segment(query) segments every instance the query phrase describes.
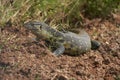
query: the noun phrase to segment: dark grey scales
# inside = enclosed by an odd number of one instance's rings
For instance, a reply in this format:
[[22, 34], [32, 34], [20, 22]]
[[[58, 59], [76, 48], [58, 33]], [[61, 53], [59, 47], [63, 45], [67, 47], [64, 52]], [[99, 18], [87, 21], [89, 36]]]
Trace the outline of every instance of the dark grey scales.
[[81, 30], [80, 34], [76, 34], [72, 32], [66, 31], [67, 32], [62, 32], [55, 29], [54, 29], [45, 23], [41, 22], [34, 21], [30, 21], [24, 24], [24, 25], [26, 29], [31, 31], [37, 38], [37, 40], [42, 39], [48, 40], [50, 42], [58, 45], [58, 48], [57, 46], [55, 51], [53, 51], [53, 55], [54, 54], [58, 56], [64, 53], [65, 52], [69, 52], [70, 55], [78, 55], [82, 53], [84, 53], [90, 50], [90, 49], [95, 50], [99, 48], [100, 44], [100, 43], [94, 40], [91, 40], [88, 34], [88, 33], [83, 30]]

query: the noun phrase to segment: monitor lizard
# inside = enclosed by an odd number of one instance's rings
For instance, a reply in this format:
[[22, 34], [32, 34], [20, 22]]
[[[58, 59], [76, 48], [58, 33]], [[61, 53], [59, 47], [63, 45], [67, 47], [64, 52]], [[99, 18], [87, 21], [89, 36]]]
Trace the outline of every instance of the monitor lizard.
[[90, 50], [91, 49], [93, 49], [94, 50], [99, 48], [100, 44], [98, 41], [92, 40], [91, 40], [89, 35], [88, 34], [85, 30], [81, 29], [80, 34], [76, 34], [72, 32], [68, 31], [62, 31], [64, 32], [55, 29], [51, 27], [50, 26], [43, 22], [33, 21], [29, 21], [30, 22], [26, 22], [24, 25], [24, 27], [28, 30], [29, 30], [36, 36], [36, 40], [43, 39], [47, 40], [52, 43], [59, 45], [57, 47], [56, 45], [56, 50], [53, 51], [53, 55], [54, 53], [57, 57], [58, 56], [64, 53], [65, 50], [67, 52], [71, 55], [80, 55], [78, 54], [84, 53]]

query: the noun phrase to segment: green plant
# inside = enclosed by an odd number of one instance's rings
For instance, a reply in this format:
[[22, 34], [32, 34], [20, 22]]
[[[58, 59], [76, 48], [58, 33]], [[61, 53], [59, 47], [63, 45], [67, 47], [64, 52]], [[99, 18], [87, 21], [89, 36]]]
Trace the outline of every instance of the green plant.
[[81, 14], [82, 8], [85, 3], [85, 1], [79, 0], [72, 0], [71, 2], [70, 0], [69, 6], [68, 4], [65, 8], [65, 15], [67, 23], [68, 24], [72, 25], [71, 24], [71, 23], [74, 24], [75, 27], [75, 24], [80, 23], [82, 20]]
[[98, 17], [105, 17], [109, 15], [112, 11], [114, 11], [115, 8], [117, 8], [120, 2], [119, 0], [86, 0], [85, 10], [85, 14], [91, 18]]
[[0, 21], [0, 25], [3, 25], [9, 21], [14, 20], [12, 21], [16, 21], [17, 15], [19, 15], [20, 10], [23, 5], [24, 7], [24, 2], [27, 2], [28, 0], [27, 1], [23, 0], [13, 0], [15, 1], [11, 3], [9, 0], [1, 0], [0, 3], [0, 19], [1, 17]]
[[114, 9], [118, 7], [119, 8], [120, 1], [118, 0], [13, 0], [13, 2], [10, 2], [10, 0], [0, 0], [0, 25], [4, 25], [5, 23], [10, 22], [15, 24], [22, 23], [22, 25], [25, 21], [30, 20], [35, 20], [44, 21], [48, 22], [53, 25], [60, 24], [65, 27], [78, 25], [82, 22], [83, 18], [82, 19], [81, 13], [85, 14], [84, 17], [88, 16], [89, 18], [100, 17], [105, 17], [111, 13]]
[[3, 1], [0, 1], [0, 15], [1, 21], [0, 19], [0, 24], [3, 25], [7, 22], [10, 21], [13, 23], [20, 23], [18, 22], [22, 23], [28, 19], [34, 19], [44, 21], [51, 19], [52, 19], [56, 16], [53, 15], [60, 9], [57, 9], [61, 6], [60, 1], [56, 0], [14, 0], [14, 1], [11, 5], [9, 1], [8, 4], [6, 4], [6, 0], [5, 0], [4, 4]]
[[115, 78], [115, 80], [120, 80], [120, 75], [117, 75]]

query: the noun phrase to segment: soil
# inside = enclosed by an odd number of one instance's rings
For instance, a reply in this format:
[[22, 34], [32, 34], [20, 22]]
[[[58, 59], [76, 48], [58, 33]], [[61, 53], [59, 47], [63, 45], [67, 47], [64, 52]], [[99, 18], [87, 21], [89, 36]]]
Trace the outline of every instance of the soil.
[[34, 36], [28, 31], [23, 28], [23, 26], [19, 27], [19, 26], [6, 27], [0, 30], [0, 80], [120, 80], [120, 27], [116, 27], [116, 25], [110, 21], [106, 20], [97, 22], [99, 21], [95, 20], [97, 21], [86, 26], [85, 29], [88, 32], [92, 39], [98, 40], [101, 44], [100, 48], [97, 50], [92, 50], [78, 56], [71, 56], [64, 54], [58, 57], [54, 56], [47, 46], [45, 46], [45, 42], [41, 40], [38, 42], [34, 41], [30, 38]]

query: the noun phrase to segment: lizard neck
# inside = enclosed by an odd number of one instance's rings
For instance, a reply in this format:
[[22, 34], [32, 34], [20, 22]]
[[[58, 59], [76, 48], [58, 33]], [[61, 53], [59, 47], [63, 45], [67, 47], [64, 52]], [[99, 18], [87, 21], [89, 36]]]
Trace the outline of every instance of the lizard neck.
[[64, 37], [64, 33], [50, 27], [49, 25], [42, 23], [42, 29], [54, 36], [59, 37]]

